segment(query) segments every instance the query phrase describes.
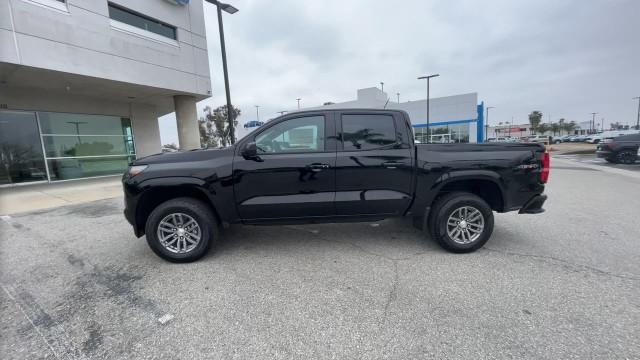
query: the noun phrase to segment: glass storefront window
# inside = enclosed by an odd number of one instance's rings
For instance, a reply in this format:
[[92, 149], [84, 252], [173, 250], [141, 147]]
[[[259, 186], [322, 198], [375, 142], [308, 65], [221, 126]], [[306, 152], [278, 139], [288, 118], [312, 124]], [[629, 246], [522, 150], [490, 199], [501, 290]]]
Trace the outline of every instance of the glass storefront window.
[[42, 137], [51, 181], [64, 180], [87, 177], [119, 174], [125, 170], [129, 162], [135, 158], [135, 152], [130, 119], [113, 116], [39, 112], [38, 115], [42, 132]]
[[44, 135], [52, 134], [59, 135], [110, 135], [131, 136], [131, 124], [130, 119], [113, 116], [76, 114], [66, 113], [39, 112], [38, 114], [42, 133]]
[[46, 171], [35, 113], [21, 112], [0, 111], [0, 185], [39, 181], [47, 180]]
[[122, 174], [136, 155], [130, 119], [114, 116], [43, 112], [0, 111], [0, 185], [32, 181], [63, 180], [97, 176]]
[[49, 159], [47, 160], [51, 178], [52, 181], [57, 180], [66, 180], [87, 177], [91, 177], [118, 174], [124, 172], [130, 161], [134, 160], [134, 156], [119, 156], [115, 157], [93, 157], [62, 159]]
[[63, 135], [59, 136], [43, 135], [43, 140], [47, 158], [72, 157], [88, 156], [111, 155], [133, 155], [135, 152], [132, 146], [133, 142], [131, 137], [119, 136], [85, 136]]
[[423, 143], [427, 143], [429, 138], [431, 143], [469, 143], [469, 123], [462, 123], [460, 124], [442, 125], [438, 126], [435, 124], [428, 129], [425, 127], [414, 128], [414, 137], [416, 142]]

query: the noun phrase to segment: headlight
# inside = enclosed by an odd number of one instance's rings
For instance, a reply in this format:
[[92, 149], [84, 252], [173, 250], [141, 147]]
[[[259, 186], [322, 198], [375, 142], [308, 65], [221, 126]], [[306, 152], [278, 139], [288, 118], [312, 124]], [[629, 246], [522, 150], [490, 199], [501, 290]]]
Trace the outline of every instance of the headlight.
[[131, 177], [133, 177], [139, 174], [145, 170], [148, 166], [149, 165], [139, 165], [135, 166], [130, 166], [128, 170], [128, 175]]

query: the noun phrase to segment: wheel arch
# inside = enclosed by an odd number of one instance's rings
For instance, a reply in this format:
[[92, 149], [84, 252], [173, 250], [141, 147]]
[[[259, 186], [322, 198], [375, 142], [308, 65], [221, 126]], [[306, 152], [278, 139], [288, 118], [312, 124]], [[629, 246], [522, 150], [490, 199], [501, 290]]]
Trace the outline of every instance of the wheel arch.
[[490, 171], [482, 171], [480, 172], [467, 173], [459, 174], [451, 173], [449, 177], [441, 181], [436, 181], [433, 191], [436, 195], [432, 202], [433, 202], [439, 197], [447, 193], [458, 191], [468, 192], [478, 196], [488, 203], [492, 210], [500, 212], [506, 209], [504, 189], [501, 183], [501, 178], [497, 173]]
[[221, 218], [219, 213], [209, 192], [202, 186], [205, 184], [197, 179], [185, 178], [164, 178], [157, 181], [151, 181], [143, 186], [148, 189], [143, 191], [138, 200], [138, 205], [136, 211], [136, 233], [140, 236], [144, 235], [146, 222], [152, 211], [159, 205], [171, 199], [188, 197], [196, 199], [208, 206], [216, 217], [219, 224], [221, 223]]
[[422, 229], [427, 229], [428, 219], [434, 203], [441, 197], [452, 192], [467, 192], [478, 196], [488, 203], [492, 210], [502, 212], [509, 208], [506, 202], [505, 190], [500, 175], [495, 172], [487, 170], [472, 170], [468, 171], [450, 172], [439, 177], [428, 191], [432, 194], [422, 214], [416, 220], [421, 219], [415, 226], [422, 226]]

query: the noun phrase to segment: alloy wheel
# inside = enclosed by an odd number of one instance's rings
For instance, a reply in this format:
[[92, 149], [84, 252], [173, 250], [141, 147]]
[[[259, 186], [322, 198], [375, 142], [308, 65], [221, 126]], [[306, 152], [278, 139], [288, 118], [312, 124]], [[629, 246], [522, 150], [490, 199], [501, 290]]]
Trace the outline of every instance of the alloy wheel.
[[477, 240], [481, 235], [484, 229], [485, 222], [484, 217], [480, 211], [474, 207], [470, 206], [463, 206], [453, 211], [447, 221], [447, 235], [455, 242], [461, 244], [469, 244]]
[[164, 217], [159, 223], [157, 231], [157, 236], [161, 245], [168, 251], [175, 253], [188, 253], [197, 247], [202, 237], [202, 233], [199, 225], [193, 217], [183, 213], [173, 213]]

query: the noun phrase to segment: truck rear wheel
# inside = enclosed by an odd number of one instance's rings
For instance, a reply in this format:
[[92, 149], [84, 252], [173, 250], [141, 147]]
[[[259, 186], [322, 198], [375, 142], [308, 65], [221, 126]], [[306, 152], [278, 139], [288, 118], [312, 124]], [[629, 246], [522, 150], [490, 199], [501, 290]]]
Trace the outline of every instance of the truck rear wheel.
[[218, 240], [218, 224], [215, 216], [207, 205], [196, 199], [183, 197], [166, 201], [155, 208], [147, 219], [146, 228], [146, 238], [151, 249], [159, 256], [166, 260], [173, 262], [192, 262], [205, 255], [214, 241]]
[[446, 250], [457, 253], [463, 253], [472, 252], [482, 247], [489, 239], [493, 230], [494, 222], [492, 209], [483, 199], [473, 194], [464, 192], [454, 192], [443, 196], [437, 200], [430, 213], [428, 224], [431, 237], [441, 245]]

